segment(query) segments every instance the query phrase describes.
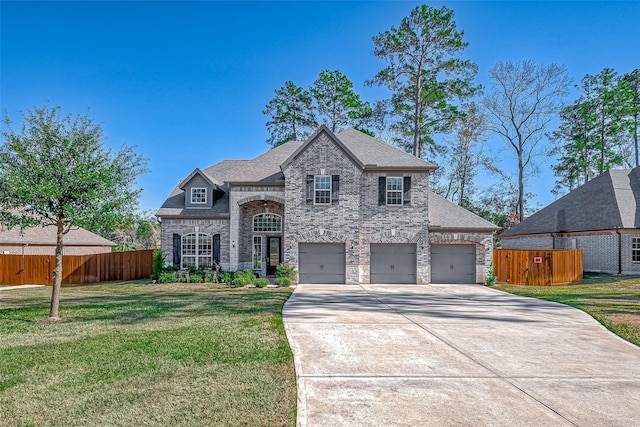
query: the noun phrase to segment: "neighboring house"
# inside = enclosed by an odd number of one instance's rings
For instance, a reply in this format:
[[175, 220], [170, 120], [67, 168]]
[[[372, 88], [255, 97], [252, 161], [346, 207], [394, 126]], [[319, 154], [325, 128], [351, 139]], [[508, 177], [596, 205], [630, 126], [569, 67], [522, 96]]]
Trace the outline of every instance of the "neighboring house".
[[640, 272], [640, 167], [630, 170], [613, 170], [607, 171], [564, 196], [505, 232], [501, 236], [502, 247], [506, 249], [583, 249], [583, 267], [585, 271], [625, 274]]
[[[55, 255], [57, 227], [53, 226], [48, 226], [42, 227], [38, 226], [21, 230], [20, 227], [14, 227], [9, 230], [6, 226], [0, 225], [0, 254], [39, 255]], [[86, 255], [100, 253], [110, 252], [115, 243], [82, 228], [73, 227], [63, 238], [64, 245], [63, 252], [64, 255]]]
[[176, 266], [206, 268], [217, 262], [226, 270], [250, 269], [262, 275], [273, 275], [278, 264], [284, 262], [297, 267], [300, 283], [411, 283], [450, 282], [483, 283], [492, 255], [492, 234], [498, 227], [429, 191], [429, 178], [435, 166], [353, 129], [334, 134], [324, 125], [305, 142], [288, 142], [251, 160], [223, 161], [203, 170], [197, 168], [176, 187], [157, 213], [162, 225], [161, 247], [165, 261]]

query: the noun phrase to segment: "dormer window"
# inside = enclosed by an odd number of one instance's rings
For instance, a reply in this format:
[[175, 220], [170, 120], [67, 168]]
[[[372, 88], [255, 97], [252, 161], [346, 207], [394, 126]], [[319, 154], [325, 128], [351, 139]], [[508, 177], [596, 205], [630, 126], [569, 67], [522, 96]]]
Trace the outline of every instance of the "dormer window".
[[207, 202], [207, 189], [205, 188], [191, 188], [191, 203], [194, 204], [206, 204]]

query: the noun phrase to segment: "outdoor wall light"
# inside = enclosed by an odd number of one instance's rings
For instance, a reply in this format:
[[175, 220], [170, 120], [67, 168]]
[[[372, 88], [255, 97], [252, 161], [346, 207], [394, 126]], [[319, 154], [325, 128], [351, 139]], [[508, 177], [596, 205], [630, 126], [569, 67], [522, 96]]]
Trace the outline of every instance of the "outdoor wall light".
[[236, 244], [235, 240], [234, 239], [231, 243], [232, 247], [235, 248]]

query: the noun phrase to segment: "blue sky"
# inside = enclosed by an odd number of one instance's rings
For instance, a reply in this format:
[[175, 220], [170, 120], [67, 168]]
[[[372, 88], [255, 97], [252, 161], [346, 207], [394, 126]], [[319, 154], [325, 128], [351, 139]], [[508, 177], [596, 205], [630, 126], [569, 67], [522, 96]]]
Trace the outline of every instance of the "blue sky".
[[[397, 24], [419, 3], [407, 2], [19, 2], [1, 1], [0, 106], [16, 122], [20, 111], [47, 103], [62, 106], [65, 113], [88, 113], [104, 125], [108, 145], [116, 149], [124, 142], [137, 146], [137, 151], [150, 159], [150, 172], [138, 180], [144, 189], [140, 208], [156, 210], [179, 180], [188, 175], [195, 167], [206, 167], [220, 160], [250, 158], [267, 151], [266, 117], [260, 113], [284, 81], [293, 80], [298, 86], [309, 86], [323, 69], [338, 69], [348, 76], [363, 99], [371, 101], [389, 96], [385, 89], [367, 87], [363, 84], [385, 65], [373, 56], [372, 36]], [[444, 4], [455, 11], [456, 24], [470, 44], [464, 55], [479, 65], [478, 83], [486, 85], [488, 70], [495, 62], [531, 59], [543, 63], [564, 63], [577, 83], [586, 73], [595, 74], [608, 66], [623, 74], [640, 66], [640, 2], [518, 2], [450, 1], [426, 3], [437, 8]], [[553, 199], [550, 191], [554, 180], [547, 164], [542, 163], [540, 176], [531, 178], [526, 189], [539, 195], [536, 201], [545, 205]], [[490, 137], [487, 144], [497, 152], [504, 167], [509, 169], [510, 158], [501, 150], [503, 142]]]

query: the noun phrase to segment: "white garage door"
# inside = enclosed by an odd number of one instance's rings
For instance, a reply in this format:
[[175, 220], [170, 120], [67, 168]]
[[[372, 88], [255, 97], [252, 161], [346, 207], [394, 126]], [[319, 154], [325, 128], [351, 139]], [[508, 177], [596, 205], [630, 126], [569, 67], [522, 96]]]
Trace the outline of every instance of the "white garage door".
[[375, 284], [416, 284], [416, 244], [371, 244], [370, 249], [371, 256], [370, 261], [370, 283]]
[[299, 243], [299, 283], [318, 284], [345, 284], [345, 245], [342, 243]]
[[431, 283], [476, 283], [475, 275], [476, 249], [475, 245], [471, 244], [447, 245], [431, 245]]

